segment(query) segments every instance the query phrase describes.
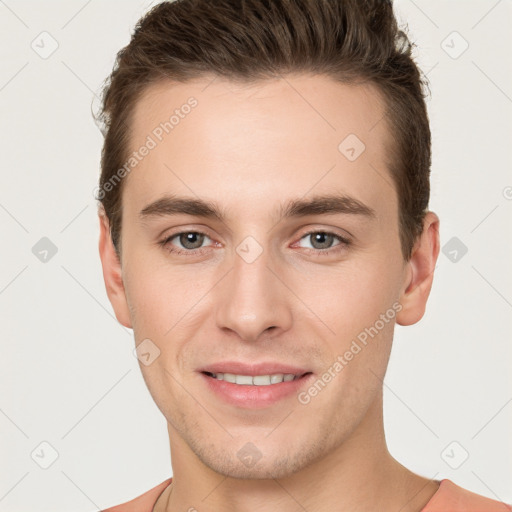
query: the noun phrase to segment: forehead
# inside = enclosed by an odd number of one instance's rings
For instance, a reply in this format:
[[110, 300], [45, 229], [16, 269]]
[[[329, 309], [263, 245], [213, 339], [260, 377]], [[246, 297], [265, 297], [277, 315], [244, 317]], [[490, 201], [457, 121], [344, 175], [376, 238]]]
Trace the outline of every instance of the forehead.
[[148, 87], [135, 106], [132, 119], [129, 152], [138, 152], [145, 145], [151, 147], [127, 175], [124, 194], [132, 204], [142, 205], [169, 192], [216, 201], [229, 201], [231, 205], [265, 211], [271, 202], [282, 202], [283, 197], [300, 197], [335, 190], [374, 205], [387, 202], [389, 212], [396, 208], [396, 196], [388, 170], [389, 143], [390, 138], [381, 96], [374, 85], [346, 85], [321, 75], [297, 75], [250, 83], [239, 83], [213, 76], [182, 83], [163, 81]]

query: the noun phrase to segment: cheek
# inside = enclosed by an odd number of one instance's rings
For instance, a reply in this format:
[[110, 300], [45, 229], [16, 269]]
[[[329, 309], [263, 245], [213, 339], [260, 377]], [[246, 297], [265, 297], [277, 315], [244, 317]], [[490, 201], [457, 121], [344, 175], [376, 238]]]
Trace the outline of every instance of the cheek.
[[137, 265], [137, 260], [133, 259], [125, 265], [125, 276], [124, 280], [126, 294], [132, 316], [135, 334], [144, 337], [163, 339], [172, 336], [175, 326], [181, 327], [181, 318], [187, 319], [194, 314], [194, 305], [198, 303], [205, 292], [197, 279], [197, 274], [186, 273], [162, 264], [152, 265], [149, 259], [142, 260]]
[[296, 292], [310, 308], [317, 319], [327, 326], [326, 335], [335, 340], [341, 346], [348, 340], [356, 336], [363, 330], [371, 326], [397, 302], [399, 295], [399, 272], [397, 268], [392, 268], [389, 263], [381, 264], [377, 261], [355, 266], [341, 265], [337, 268], [332, 267], [317, 270], [314, 275], [314, 279], [302, 280], [296, 280]]
[[336, 340], [330, 348], [336, 357], [342, 356], [343, 369], [339, 373], [333, 388], [341, 406], [345, 405], [344, 410], [363, 410], [373, 399], [380, 390], [387, 366], [391, 350], [396, 315], [401, 307], [398, 301], [400, 268], [389, 264], [388, 259], [381, 264], [377, 261], [345, 279], [345, 286], [338, 294], [337, 321], [335, 325]]
[[154, 276], [133, 271], [133, 276], [128, 277], [125, 283], [125, 290], [130, 309], [135, 336], [137, 340], [145, 338], [161, 338], [172, 326], [172, 317], [168, 314], [175, 307], [168, 292], [159, 280], [153, 278]]

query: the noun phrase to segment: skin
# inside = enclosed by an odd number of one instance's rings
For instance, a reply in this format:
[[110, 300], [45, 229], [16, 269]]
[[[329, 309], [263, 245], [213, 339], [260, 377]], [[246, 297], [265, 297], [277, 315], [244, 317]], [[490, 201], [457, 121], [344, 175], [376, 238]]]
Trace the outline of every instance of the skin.
[[[196, 509], [200, 511], [332, 511], [420, 511], [438, 488], [438, 483], [410, 472], [388, 453], [383, 429], [382, 388], [392, 344], [394, 324], [412, 325], [423, 317], [439, 249], [439, 218], [429, 211], [410, 260], [405, 262], [400, 249], [397, 194], [386, 166], [391, 140], [379, 92], [371, 85], [343, 85], [323, 76], [298, 75], [243, 85], [211, 76], [180, 84], [162, 82], [148, 88], [136, 105], [132, 126], [131, 151], [141, 146], [155, 127], [194, 95], [199, 104], [127, 175], [123, 190], [122, 253], [118, 261], [109, 234], [108, 220], [100, 209], [100, 253], [107, 292], [119, 323], [134, 330], [136, 344], [149, 337], [161, 353], [149, 366], [139, 364], [150, 393], [167, 420], [174, 482], [158, 499], [154, 512]], [[309, 368], [318, 379], [363, 331], [395, 304], [402, 309], [308, 404], [300, 404], [295, 394], [265, 408], [253, 410], [232, 406], [208, 390], [196, 369], [226, 359], [248, 362], [275, 361]], [[354, 214], [327, 214], [279, 220], [275, 213], [282, 202], [334, 191], [350, 195], [376, 211], [374, 219]], [[216, 202], [227, 212], [225, 222], [182, 214], [141, 220], [138, 212], [167, 192]], [[201, 255], [174, 255], [169, 249], [188, 250], [178, 236], [164, 246], [157, 243], [171, 234], [197, 230], [205, 232]], [[349, 133], [357, 134], [367, 148], [353, 163], [337, 149]], [[263, 248], [260, 257], [248, 264], [235, 250], [248, 235]], [[311, 229], [350, 237], [351, 245], [340, 247], [336, 237], [322, 249], [306, 232]], [[236, 453], [250, 441], [263, 456], [250, 468], [241, 463]], [[330, 255], [314, 254], [331, 249]]]

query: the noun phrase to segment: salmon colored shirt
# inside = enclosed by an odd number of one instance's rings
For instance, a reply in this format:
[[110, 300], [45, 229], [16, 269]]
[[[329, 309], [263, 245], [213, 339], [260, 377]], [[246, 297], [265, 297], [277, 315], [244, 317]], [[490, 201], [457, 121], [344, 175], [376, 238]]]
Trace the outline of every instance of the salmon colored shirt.
[[[438, 490], [420, 512], [512, 512], [512, 506], [474, 493], [464, 489], [458, 486], [450, 480], [442, 479]], [[158, 498], [172, 481], [171, 477], [142, 495], [134, 499], [123, 504], [106, 509], [101, 512], [151, 512]]]

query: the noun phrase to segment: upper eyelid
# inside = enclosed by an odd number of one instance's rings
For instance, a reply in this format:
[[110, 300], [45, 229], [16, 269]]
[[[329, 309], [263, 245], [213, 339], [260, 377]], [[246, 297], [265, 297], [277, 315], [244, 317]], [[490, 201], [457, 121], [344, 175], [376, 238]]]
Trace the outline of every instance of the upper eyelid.
[[302, 234], [299, 239], [305, 238], [304, 237], [314, 233], [324, 233], [332, 235], [348, 241], [350, 237], [347, 232], [347, 235], [340, 234], [333, 230], [329, 229], [318, 229], [314, 228], [312, 229], [307, 231]]

